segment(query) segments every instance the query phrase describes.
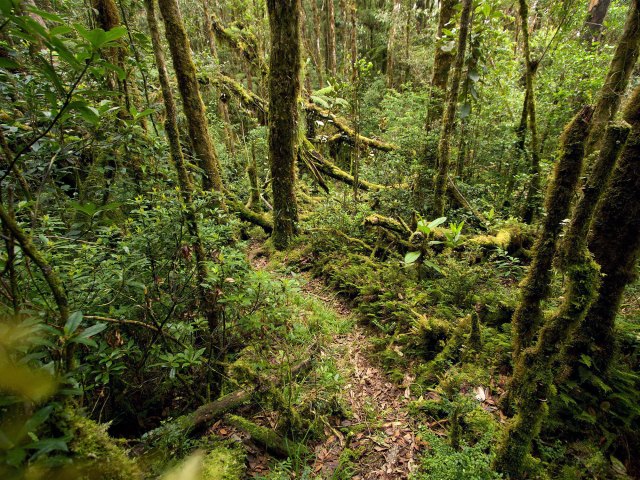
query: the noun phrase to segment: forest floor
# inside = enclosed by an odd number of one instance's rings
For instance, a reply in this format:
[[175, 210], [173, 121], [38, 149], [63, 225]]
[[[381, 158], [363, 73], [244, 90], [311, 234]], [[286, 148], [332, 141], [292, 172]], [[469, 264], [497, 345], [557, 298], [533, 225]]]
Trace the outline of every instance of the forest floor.
[[[426, 445], [417, 435], [417, 428], [409, 413], [409, 404], [413, 399], [409, 388], [413, 378], [407, 374], [401, 386], [394, 384], [376, 363], [371, 336], [366, 330], [366, 326], [358, 325], [356, 315], [338, 295], [328, 289], [321, 281], [299, 273], [298, 278], [302, 295], [315, 298], [336, 315], [349, 320], [349, 331], [334, 335], [322, 345], [318, 354], [320, 359], [328, 357], [334, 360], [338, 373], [345, 380], [342, 395], [348, 414], [344, 417], [330, 417], [325, 420], [324, 440], [310, 444], [313, 478], [369, 480], [406, 479], [417, 466], [417, 456]], [[243, 440], [248, 451], [248, 476], [260, 476], [268, 474], [270, 458], [241, 434], [223, 423], [218, 422], [212, 429], [224, 437], [239, 437]], [[269, 267], [267, 259], [257, 250], [251, 249], [248, 254], [254, 269], [266, 269], [275, 277], [287, 275]], [[444, 428], [435, 424], [435, 429], [444, 432]]]

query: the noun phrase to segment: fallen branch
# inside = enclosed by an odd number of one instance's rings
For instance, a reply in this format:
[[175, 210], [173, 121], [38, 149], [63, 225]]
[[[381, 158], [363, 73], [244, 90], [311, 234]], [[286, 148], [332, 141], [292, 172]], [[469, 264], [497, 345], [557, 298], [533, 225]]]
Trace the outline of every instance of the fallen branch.
[[[338, 167], [324, 158], [320, 152], [318, 152], [308, 139], [304, 138], [300, 146], [301, 155], [305, 155], [311, 160], [318, 170], [330, 177], [348, 184], [352, 186], [355, 184], [355, 180], [353, 176]], [[369, 182], [365, 180], [359, 179], [358, 182], [358, 187], [363, 190], [370, 191], [379, 191], [390, 188], [386, 186]]]
[[248, 208], [241, 202], [236, 199], [229, 191], [226, 192], [226, 204], [229, 209], [233, 211], [243, 220], [261, 227], [268, 234], [272, 232], [273, 228], [273, 224], [270, 218], [265, 215], [252, 210]]
[[306, 112], [329, 121], [343, 134], [342, 137], [346, 136], [349, 142], [354, 143], [357, 137], [357, 144], [363, 146], [387, 152], [398, 149], [397, 145], [363, 136], [358, 133], [356, 137], [356, 131], [349, 125], [347, 120], [336, 115], [310, 102], [306, 102], [305, 107]]
[[256, 424], [242, 417], [235, 415], [228, 415], [227, 419], [229, 423], [239, 429], [249, 433], [252, 439], [256, 442], [262, 445], [271, 453], [284, 458], [289, 457], [297, 457], [308, 452], [307, 447], [302, 444], [283, 437], [273, 430]]

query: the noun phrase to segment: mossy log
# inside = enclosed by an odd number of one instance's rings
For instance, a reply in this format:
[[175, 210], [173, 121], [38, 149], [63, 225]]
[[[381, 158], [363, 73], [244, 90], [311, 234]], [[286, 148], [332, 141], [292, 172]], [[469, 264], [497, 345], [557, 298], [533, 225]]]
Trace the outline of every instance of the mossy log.
[[258, 118], [258, 122], [262, 125], [266, 125], [267, 120], [268, 106], [267, 102], [261, 97], [244, 87], [241, 83], [226, 75], [219, 73], [212, 78], [212, 82], [227, 93], [235, 97], [247, 108], [254, 111]]
[[[247, 385], [213, 401], [200, 406], [194, 413], [189, 415], [189, 420], [184, 422], [190, 431], [198, 431], [208, 424], [212, 421], [250, 401], [256, 393], [261, 392], [268, 391], [268, 389], [280, 384], [282, 380], [279, 375], [270, 375], [265, 378], [256, 378], [251, 385]], [[313, 364], [313, 353], [318, 345], [314, 342], [307, 350], [303, 360], [292, 366], [290, 370], [290, 375], [295, 376], [307, 370]]]
[[395, 219], [375, 214], [376, 215], [371, 215], [365, 218], [364, 223], [365, 226], [371, 226], [380, 227], [393, 232], [401, 235], [403, 239], [408, 240], [413, 232], [399, 221]]
[[397, 145], [379, 140], [374, 139], [357, 134], [353, 128], [348, 124], [347, 120], [337, 116], [334, 114], [310, 102], [307, 102], [304, 107], [307, 113], [329, 121], [341, 132], [342, 136], [346, 136], [348, 140], [361, 146], [365, 146], [374, 149], [389, 152], [399, 148]]
[[283, 458], [292, 457], [297, 457], [308, 452], [306, 446], [283, 437], [273, 430], [256, 424], [242, 417], [235, 415], [227, 415], [228, 422], [235, 427], [248, 433], [254, 441], [264, 446], [266, 450], [275, 455]]
[[246, 390], [242, 389], [237, 390], [214, 401], [201, 406], [193, 413], [193, 423], [192, 427], [196, 430], [208, 424], [213, 420], [219, 418], [224, 414], [250, 401], [256, 389], [251, 388]]
[[[239, 82], [224, 74], [218, 73], [214, 77], [202, 79], [202, 81], [210, 81], [225, 90], [230, 94], [236, 97], [245, 105], [256, 111], [258, 115], [258, 119], [261, 124], [265, 124], [268, 111], [268, 104], [263, 98], [248, 90]], [[330, 121], [340, 133], [333, 140], [342, 140], [346, 137], [351, 144], [355, 143], [356, 133], [353, 127], [349, 125], [347, 120], [332, 113], [310, 102], [305, 102], [304, 109], [307, 113]], [[388, 152], [399, 149], [397, 145], [357, 134], [357, 141], [358, 145], [364, 146], [374, 149]]]
[[273, 230], [273, 224], [271, 219], [266, 215], [252, 210], [234, 197], [231, 193], [227, 191], [225, 196], [226, 198], [226, 205], [229, 210], [234, 212], [243, 220], [261, 227], [266, 233], [270, 234]]
[[[498, 231], [493, 235], [461, 236], [461, 245], [473, 245], [489, 249], [499, 248], [510, 253], [514, 253], [520, 251], [524, 248], [528, 248], [532, 242], [530, 230], [521, 228], [524, 226], [518, 224], [506, 226]], [[415, 245], [416, 236], [404, 223], [398, 220], [380, 215], [374, 214], [365, 218], [364, 225], [371, 227], [380, 227], [399, 235], [401, 240], [407, 242], [411, 245]], [[429, 240], [446, 241], [445, 233], [448, 229], [440, 228], [435, 228], [432, 232]]]
[[[353, 186], [356, 182], [352, 175], [336, 166], [335, 164], [327, 160], [313, 145], [307, 138], [303, 138], [300, 147], [300, 154], [308, 160], [321, 172], [332, 178], [343, 182], [349, 185]], [[373, 183], [365, 180], [359, 179], [357, 183], [359, 188], [366, 191], [380, 191], [389, 188], [388, 186]]]

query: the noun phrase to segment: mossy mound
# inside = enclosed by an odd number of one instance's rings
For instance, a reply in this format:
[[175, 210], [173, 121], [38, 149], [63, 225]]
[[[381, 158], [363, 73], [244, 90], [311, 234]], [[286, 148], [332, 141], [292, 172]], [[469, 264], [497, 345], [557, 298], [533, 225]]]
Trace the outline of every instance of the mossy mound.
[[203, 460], [201, 480], [238, 480], [243, 478], [245, 469], [244, 458], [244, 454], [241, 450], [232, 448], [227, 448], [223, 446], [219, 446], [208, 453]]
[[107, 432], [108, 425], [102, 425], [68, 409], [66, 415], [67, 428], [73, 439], [69, 444], [69, 449], [73, 456], [74, 463], [81, 465], [79, 479], [98, 478], [102, 480], [133, 480], [142, 478], [142, 472], [134, 460], [128, 457], [122, 442], [109, 436]]

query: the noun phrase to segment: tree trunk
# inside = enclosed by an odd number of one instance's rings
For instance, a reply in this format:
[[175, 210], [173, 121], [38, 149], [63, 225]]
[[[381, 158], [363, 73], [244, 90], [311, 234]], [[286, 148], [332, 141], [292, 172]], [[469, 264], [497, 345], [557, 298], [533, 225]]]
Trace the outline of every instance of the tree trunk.
[[[453, 15], [455, 6], [458, 0], [441, 0], [441, 4], [438, 23], [436, 46], [434, 58], [433, 72], [431, 82], [431, 100], [425, 124], [425, 130], [428, 136], [433, 129], [436, 122], [442, 119], [444, 100], [446, 93], [450, 67], [455, 56], [451, 50], [444, 51], [442, 41], [444, 34], [443, 30], [448, 27]], [[431, 183], [430, 170], [436, 166], [437, 160], [437, 141], [432, 137], [427, 136], [423, 151], [419, 157], [418, 169], [414, 191], [414, 207], [418, 212], [423, 212], [428, 195], [428, 191]]]
[[321, 89], [324, 85], [324, 64], [322, 55], [321, 40], [322, 37], [321, 32], [321, 22], [317, 4], [317, 0], [311, 0], [313, 26], [314, 30], [314, 50], [318, 65], [317, 64], [318, 72], [317, 70], [319, 85]]
[[[215, 94], [217, 98], [218, 113], [223, 122], [227, 149], [231, 155], [235, 155], [235, 142], [234, 133], [231, 127], [227, 103], [220, 98], [219, 94], [216, 90]], [[219, 62], [217, 48], [215, 40], [215, 34], [213, 30], [209, 9], [208, 0], [202, 0], [203, 11], [205, 19], [205, 32], [210, 53], [214, 63], [218, 66]]]
[[397, 62], [396, 49], [396, 41], [397, 31], [399, 27], [402, 3], [401, 0], [394, 0], [392, 13], [391, 16], [391, 23], [388, 36], [386, 65], [387, 85], [390, 88], [394, 88], [397, 82], [396, 73]]
[[590, 43], [598, 39], [603, 28], [603, 23], [612, 0], [590, 0], [588, 8], [588, 13], [584, 25], [583, 38]]
[[206, 257], [199, 231], [195, 209], [193, 203], [193, 189], [189, 174], [185, 163], [181, 147], [179, 130], [177, 120], [177, 110], [171, 87], [161, 43], [155, 10], [154, 0], [145, 0], [146, 13], [157, 70], [166, 112], [165, 131], [169, 145], [171, 158], [177, 171], [181, 194], [184, 205], [188, 231], [191, 238], [197, 266], [198, 291], [210, 329], [213, 332], [217, 327], [217, 318], [215, 305], [210, 301], [211, 297], [204, 286], [207, 282], [208, 272], [206, 264]]
[[603, 133], [607, 124], [614, 118], [619, 108], [621, 100], [628, 85], [630, 77], [636, 63], [640, 49], [640, 0], [631, 0], [629, 10], [624, 28], [610, 64], [606, 79], [600, 91], [595, 108], [585, 152], [587, 156], [600, 149]]
[[536, 116], [536, 109], [534, 85], [535, 74], [537, 69], [537, 65], [531, 58], [529, 42], [528, 9], [527, 0], [519, 0], [519, 11], [526, 68], [526, 72], [525, 76], [526, 86], [527, 112], [529, 129], [531, 134], [530, 153], [531, 160], [529, 173], [530, 177], [526, 195], [522, 214], [522, 218], [525, 223], [531, 223], [540, 213], [542, 201], [541, 188], [541, 176]]
[[326, 45], [327, 49], [327, 66], [330, 74], [335, 77], [337, 72], [336, 36], [335, 17], [335, 13], [333, 0], [325, 0], [327, 7], [327, 41]]
[[271, 166], [274, 216], [274, 230], [272, 235], [274, 246], [278, 249], [285, 249], [296, 232], [298, 216], [295, 192], [295, 170], [296, 148], [298, 137], [298, 119], [297, 104], [300, 87], [300, 32], [299, 28], [300, 10], [300, 0], [267, 0], [271, 35], [271, 45], [269, 87], [269, 157]]
[[[615, 343], [614, 328], [615, 320], [625, 288], [635, 277], [634, 269], [640, 254], [640, 166], [640, 88], [636, 88], [632, 97], [626, 108], [624, 117], [633, 127], [618, 161], [607, 189], [597, 207], [592, 224], [592, 229], [589, 241], [589, 248], [604, 275], [598, 297], [590, 309], [577, 335], [577, 341], [569, 348], [571, 365], [574, 369], [574, 378], [578, 378], [577, 370], [578, 359], [582, 353], [592, 358], [592, 368], [601, 379], [605, 375], [615, 352]], [[598, 183], [597, 188], [602, 188], [602, 184]]]
[[432, 101], [428, 115], [426, 127], [428, 131], [434, 121], [441, 119], [443, 110], [444, 99], [446, 94], [450, 68], [455, 56], [452, 50], [448, 49], [443, 43], [444, 29], [449, 27], [458, 0], [442, 0], [438, 21], [436, 46], [431, 83], [432, 89]]
[[220, 192], [223, 188], [219, 162], [211, 139], [209, 134], [204, 105], [201, 98], [194, 65], [191, 54], [190, 43], [186, 33], [178, 5], [176, 0], [157, 0], [165, 26], [165, 33], [168, 42], [186, 117], [191, 144], [203, 173], [203, 189], [208, 190], [215, 190]]
[[[517, 414], [509, 423], [498, 446], [493, 467], [510, 478], [525, 478], [527, 474], [532, 443], [539, 433], [542, 422], [548, 410], [548, 398], [552, 393], [551, 388], [561, 355], [563, 346], [584, 317], [596, 294], [599, 283], [599, 268], [588, 253], [586, 238], [573, 237], [571, 252], [563, 266], [568, 279], [568, 287], [559, 310], [541, 327], [536, 344], [530, 348], [520, 336], [522, 332], [522, 320], [527, 321], [528, 317], [521, 317], [518, 323], [514, 320], [516, 339], [520, 339], [516, 353], [514, 372], [509, 389], [510, 398], [516, 406]], [[547, 232], [548, 227], [559, 228], [550, 224], [549, 218], [553, 217], [554, 224], [559, 223], [568, 212], [583, 165], [585, 133], [591, 110], [585, 107], [574, 119], [564, 133], [562, 144], [563, 152], [558, 162], [547, 196], [548, 216], [545, 220], [545, 228], [537, 244], [534, 262], [546, 263], [546, 259], [552, 258], [557, 240], [557, 232]], [[523, 288], [523, 295], [529, 295], [532, 284], [528, 282]], [[547, 285], [540, 285], [539, 293], [548, 291]], [[546, 233], [554, 234], [547, 238]]]
[[450, 146], [451, 138], [454, 132], [458, 95], [465, 56], [467, 37], [470, 25], [470, 16], [472, 0], [463, 0], [457, 49], [451, 85], [448, 95], [447, 102], [447, 107], [444, 113], [438, 146], [438, 170], [435, 181], [433, 210], [438, 217], [443, 216], [445, 208], [447, 178], [449, 173], [450, 153]]
[[541, 302], [548, 297], [552, 273], [551, 269], [553, 260], [563, 227], [563, 220], [568, 216], [580, 175], [584, 153], [584, 146], [591, 110], [585, 107], [572, 121], [566, 129], [560, 142], [559, 156], [553, 181], [549, 186], [546, 203], [546, 214], [541, 231], [534, 247], [535, 254], [527, 275], [522, 284], [520, 301], [512, 319], [513, 329], [514, 359], [518, 358], [521, 351], [530, 346], [543, 320], [543, 316]]

